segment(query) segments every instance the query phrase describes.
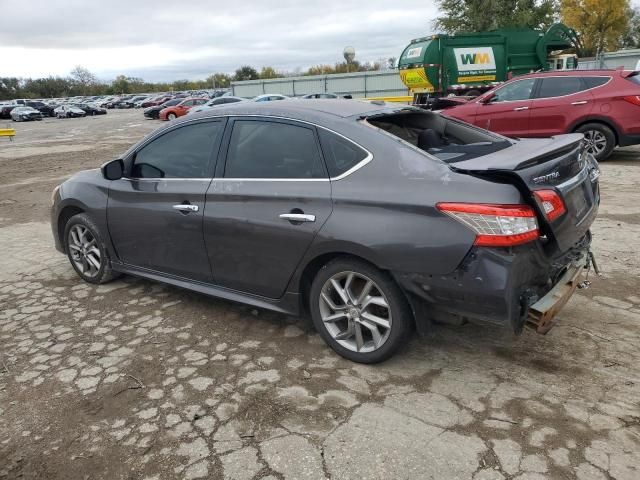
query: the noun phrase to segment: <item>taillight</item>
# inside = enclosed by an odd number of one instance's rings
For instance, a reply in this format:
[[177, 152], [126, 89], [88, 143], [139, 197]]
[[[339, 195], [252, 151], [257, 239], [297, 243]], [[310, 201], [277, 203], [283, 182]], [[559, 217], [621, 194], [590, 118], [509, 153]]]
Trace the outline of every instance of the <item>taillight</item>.
[[436, 208], [464, 224], [476, 233], [475, 245], [480, 246], [503, 247], [519, 245], [535, 240], [540, 236], [534, 210], [527, 205], [505, 205], [458, 203], [437, 203]]
[[558, 194], [555, 190], [538, 190], [533, 192], [535, 197], [539, 201], [547, 219], [552, 221], [564, 214], [566, 210], [564, 203]]
[[623, 97], [624, 100], [637, 106], [640, 106], [640, 96], [627, 96]]

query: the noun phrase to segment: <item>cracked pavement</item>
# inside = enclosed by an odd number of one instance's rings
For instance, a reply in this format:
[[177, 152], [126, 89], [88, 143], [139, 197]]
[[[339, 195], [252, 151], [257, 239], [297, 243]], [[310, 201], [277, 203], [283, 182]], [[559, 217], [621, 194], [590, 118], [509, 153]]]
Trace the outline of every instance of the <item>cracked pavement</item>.
[[114, 157], [158, 124], [141, 120], [141, 111], [115, 111], [104, 117], [17, 124], [18, 136], [14, 143], [0, 143], [0, 446], [0, 478], [85, 479], [421, 479], [604, 479], [637, 480], [640, 476], [640, 258], [640, 149], [623, 149], [602, 166], [603, 203], [594, 228], [594, 251], [605, 276], [575, 294], [560, 315], [560, 324], [544, 337], [527, 331], [519, 338], [500, 328], [479, 325], [435, 326], [426, 337], [414, 339], [389, 362], [374, 366], [356, 365], [338, 357], [322, 341], [305, 319], [290, 318], [128, 276], [102, 286], [86, 285], [76, 276], [66, 258], [54, 250], [47, 218], [51, 189], [78, 169], [95, 167]]

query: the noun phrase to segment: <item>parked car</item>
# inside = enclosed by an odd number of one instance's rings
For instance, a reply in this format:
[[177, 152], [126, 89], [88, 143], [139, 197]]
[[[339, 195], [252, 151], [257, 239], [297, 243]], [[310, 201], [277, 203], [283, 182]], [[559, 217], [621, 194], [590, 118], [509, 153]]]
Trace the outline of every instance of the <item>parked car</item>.
[[159, 105], [171, 99], [173, 97], [166, 95], [159, 95], [161, 96], [152, 97], [145, 100], [141, 103], [141, 107], [145, 108], [153, 106]]
[[159, 105], [146, 108], [143, 112], [145, 118], [155, 119], [159, 119], [160, 110], [161, 112], [164, 108], [176, 106], [184, 100], [180, 98], [175, 98], [177, 99], [172, 99], [165, 102]]
[[291, 98], [284, 95], [276, 94], [264, 94], [255, 97], [251, 100], [254, 102], [265, 102], [282, 100], [286, 100]]
[[10, 103], [6, 103], [4, 104], [0, 104], [0, 119], [10, 119], [11, 115], [10, 114], [12, 110], [18, 106], [20, 106], [18, 104]]
[[43, 116], [42, 113], [34, 108], [27, 106], [17, 106], [11, 110], [10, 114], [11, 118], [14, 122], [28, 121], [37, 120], [42, 120]]
[[148, 98], [146, 95], [140, 95], [136, 96], [133, 96], [122, 100], [116, 104], [116, 108], [123, 109], [134, 108], [136, 105], [136, 103], [144, 100]]
[[244, 101], [246, 101], [244, 98], [232, 96], [221, 96], [214, 98], [203, 105], [197, 106], [190, 109], [187, 114], [191, 115], [191, 114], [210, 109], [215, 106]]
[[55, 107], [51, 105], [48, 105], [43, 102], [39, 101], [27, 101], [25, 105], [35, 109], [41, 112], [44, 116], [51, 117], [55, 116], [53, 111]]
[[584, 134], [587, 150], [600, 161], [606, 159], [616, 146], [626, 146], [640, 143], [640, 72], [603, 70], [589, 71], [574, 70], [532, 74], [517, 77], [467, 103], [444, 110], [446, 115], [512, 137], [546, 137], [574, 132]]
[[338, 95], [331, 93], [316, 93], [312, 94], [308, 94], [301, 97], [303, 99], [338, 99], [339, 97]]
[[80, 104], [74, 105], [86, 113], [87, 115], [92, 116], [99, 115], [103, 115], [107, 114], [107, 110], [104, 108], [99, 107], [96, 105], [91, 103], [88, 103], [84, 104]]
[[[548, 139], [513, 140], [435, 113], [408, 106], [375, 105], [367, 102], [310, 100], [272, 103], [239, 102], [203, 112], [167, 124], [100, 169], [80, 172], [54, 190], [51, 223], [57, 250], [66, 253], [77, 274], [88, 283], [102, 284], [123, 273], [161, 281], [207, 294], [297, 316], [308, 311], [318, 332], [337, 353], [357, 362], [371, 363], [384, 360], [405, 343], [414, 324], [423, 332], [429, 321], [473, 320], [507, 326], [519, 333], [526, 324], [545, 334], [591, 262], [589, 230], [599, 205], [598, 165], [582, 144], [582, 135], [570, 134]], [[451, 141], [444, 146], [436, 140], [446, 136]]]
[[159, 120], [173, 120], [181, 116], [186, 115], [189, 110], [193, 107], [205, 104], [209, 100], [204, 98], [188, 98], [183, 100], [179, 103], [173, 106], [169, 106], [163, 109], [159, 113]]
[[71, 105], [62, 105], [54, 109], [54, 112], [57, 118], [71, 118], [82, 117], [86, 116], [86, 112], [78, 107]]

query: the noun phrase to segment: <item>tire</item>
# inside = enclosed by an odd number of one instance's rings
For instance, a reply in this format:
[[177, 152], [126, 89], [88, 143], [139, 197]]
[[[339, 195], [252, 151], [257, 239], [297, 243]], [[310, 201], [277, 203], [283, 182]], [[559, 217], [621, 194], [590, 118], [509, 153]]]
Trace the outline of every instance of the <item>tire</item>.
[[576, 129], [575, 132], [581, 133], [585, 136], [585, 140], [587, 144], [587, 151], [593, 154], [597, 161], [601, 161], [605, 160], [610, 156], [616, 145], [616, 140], [614, 132], [606, 125], [599, 123], [588, 123]]
[[171, 121], [176, 119], [177, 117], [177, 115], [175, 113], [171, 112], [167, 114], [167, 120]]
[[[391, 357], [406, 341], [413, 324], [412, 314], [404, 294], [389, 275], [362, 261], [343, 257], [334, 260], [322, 267], [313, 280], [309, 297], [309, 307], [314, 325], [327, 344], [340, 355], [354, 362], [370, 364], [381, 362]], [[336, 290], [334, 281], [341, 287], [342, 294]], [[343, 294], [351, 301], [347, 304], [343, 299]], [[376, 318], [376, 323], [372, 322], [370, 318]]]
[[[83, 213], [71, 217], [65, 226], [64, 233], [64, 244], [70, 263], [80, 278], [89, 283], [96, 284], [104, 284], [120, 276], [120, 274], [112, 270], [107, 251], [98, 229], [90, 217]], [[97, 260], [99, 266], [94, 265]]]

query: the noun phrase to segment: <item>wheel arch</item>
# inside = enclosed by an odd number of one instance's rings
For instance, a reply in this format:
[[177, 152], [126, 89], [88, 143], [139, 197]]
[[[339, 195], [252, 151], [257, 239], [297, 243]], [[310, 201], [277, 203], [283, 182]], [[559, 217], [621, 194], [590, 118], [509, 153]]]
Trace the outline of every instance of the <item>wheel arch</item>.
[[587, 124], [592, 123], [601, 124], [611, 129], [614, 134], [615, 140], [615, 145], [618, 146], [620, 139], [620, 130], [616, 124], [612, 120], [602, 117], [590, 117], [586, 118], [583, 118], [577, 121], [569, 127], [568, 133], [573, 133], [579, 128]]
[[66, 251], [66, 242], [64, 237], [65, 229], [66, 225], [71, 218], [77, 214], [86, 213], [86, 209], [74, 204], [70, 204], [62, 208], [58, 216], [57, 221], [57, 225], [58, 227], [57, 232], [60, 243]]

